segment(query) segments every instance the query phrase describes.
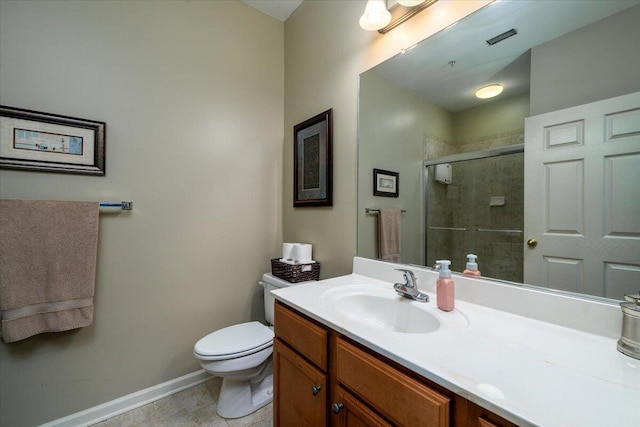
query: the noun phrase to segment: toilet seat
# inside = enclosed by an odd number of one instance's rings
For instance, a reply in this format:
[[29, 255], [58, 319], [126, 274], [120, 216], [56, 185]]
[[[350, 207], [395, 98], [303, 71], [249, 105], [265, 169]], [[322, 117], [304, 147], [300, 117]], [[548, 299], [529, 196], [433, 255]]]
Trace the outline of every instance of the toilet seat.
[[272, 330], [259, 322], [255, 321], [234, 325], [221, 329], [210, 334], [201, 339], [195, 344], [194, 351], [195, 356], [202, 360], [221, 360], [240, 357], [255, 353], [273, 345], [274, 334]]

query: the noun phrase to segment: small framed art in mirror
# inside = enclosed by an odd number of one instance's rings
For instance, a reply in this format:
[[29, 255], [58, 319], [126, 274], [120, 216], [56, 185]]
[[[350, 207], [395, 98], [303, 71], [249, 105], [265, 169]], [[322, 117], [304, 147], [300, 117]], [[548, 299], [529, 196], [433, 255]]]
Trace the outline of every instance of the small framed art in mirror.
[[373, 169], [373, 182], [374, 196], [393, 197], [399, 197], [399, 173], [378, 169]]
[[299, 124], [294, 127], [294, 207], [327, 206], [332, 206], [332, 108]]

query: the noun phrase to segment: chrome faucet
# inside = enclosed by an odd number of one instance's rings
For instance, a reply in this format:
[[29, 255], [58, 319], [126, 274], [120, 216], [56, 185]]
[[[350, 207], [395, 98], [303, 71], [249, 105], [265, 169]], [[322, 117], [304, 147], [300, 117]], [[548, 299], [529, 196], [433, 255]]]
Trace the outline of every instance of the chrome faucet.
[[419, 291], [417, 287], [417, 280], [414, 274], [411, 270], [403, 269], [396, 269], [396, 271], [402, 272], [406, 283], [395, 283], [394, 288], [398, 294], [411, 299], [421, 302], [429, 302], [429, 296], [426, 294]]

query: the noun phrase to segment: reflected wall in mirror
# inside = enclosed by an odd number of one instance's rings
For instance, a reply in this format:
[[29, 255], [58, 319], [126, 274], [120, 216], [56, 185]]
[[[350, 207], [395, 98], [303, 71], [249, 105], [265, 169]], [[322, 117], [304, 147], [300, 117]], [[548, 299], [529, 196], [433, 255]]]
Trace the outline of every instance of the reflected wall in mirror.
[[[366, 208], [394, 207], [404, 209], [401, 232], [402, 263], [433, 266], [435, 259], [451, 258], [453, 270], [463, 271], [467, 253], [477, 253], [483, 276], [620, 300], [624, 293], [637, 292], [640, 285], [640, 191], [634, 183], [640, 181], [640, 25], [640, 1], [501, 1], [492, 4], [360, 76], [358, 167], [358, 256], [377, 258], [377, 216], [366, 214]], [[373, 198], [370, 175], [374, 168], [398, 171], [402, 177], [399, 199]], [[567, 112], [590, 114], [600, 100], [631, 95], [621, 113], [571, 119]], [[493, 99], [475, 99], [474, 90], [489, 83], [501, 83], [505, 90]], [[451, 165], [451, 182], [436, 181], [436, 164]], [[597, 158], [576, 157], [573, 145], [582, 145], [590, 152], [598, 151]], [[487, 41], [515, 29], [516, 34], [490, 46]], [[591, 148], [590, 131], [605, 149]], [[552, 159], [543, 157], [558, 148], [568, 150]], [[533, 238], [540, 244], [536, 247], [525, 242]], [[593, 232], [600, 240], [588, 241]], [[596, 131], [592, 122], [605, 127]], [[556, 192], [539, 190], [550, 186]], [[598, 252], [605, 246], [610, 254]]]

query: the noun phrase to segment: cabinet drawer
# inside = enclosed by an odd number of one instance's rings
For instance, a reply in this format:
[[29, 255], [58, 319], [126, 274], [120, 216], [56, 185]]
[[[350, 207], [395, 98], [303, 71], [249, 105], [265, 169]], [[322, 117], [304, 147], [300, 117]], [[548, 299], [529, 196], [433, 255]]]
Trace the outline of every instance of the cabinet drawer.
[[450, 423], [450, 399], [438, 392], [395, 368], [388, 365], [379, 359], [338, 337], [336, 352], [336, 372], [337, 380], [395, 424], [402, 426], [436, 426], [447, 427]]
[[327, 372], [327, 355], [328, 331], [324, 328], [309, 320], [279, 302], [276, 302], [274, 318], [276, 336], [298, 351], [306, 358], [314, 364], [324, 372]]

